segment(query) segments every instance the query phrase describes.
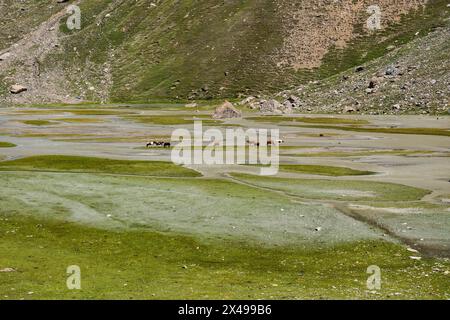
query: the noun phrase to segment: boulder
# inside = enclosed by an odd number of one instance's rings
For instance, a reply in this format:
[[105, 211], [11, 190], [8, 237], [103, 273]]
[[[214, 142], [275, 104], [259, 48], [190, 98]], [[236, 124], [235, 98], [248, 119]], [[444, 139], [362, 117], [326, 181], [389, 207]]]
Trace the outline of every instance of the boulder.
[[292, 95], [286, 100], [289, 101], [291, 104], [292, 108], [298, 108], [300, 107], [302, 103], [301, 104], [301, 99], [298, 97], [294, 95]]
[[278, 102], [277, 100], [271, 99], [271, 100], [264, 101], [266, 100], [261, 101], [260, 106], [260, 111], [263, 113], [287, 113], [292, 112], [292, 108], [290, 109], [287, 107]]
[[240, 102], [239, 101], [239, 105], [246, 105], [252, 102], [252, 101], [256, 99], [255, 97], [251, 96], [246, 98]]
[[401, 75], [402, 73], [399, 67], [397, 66], [390, 66], [386, 68], [385, 72], [385, 76], [392, 77], [396, 77]]
[[280, 110], [283, 114], [289, 114], [293, 112], [293, 104], [288, 100], [286, 100], [281, 107]]
[[386, 47], [386, 50], [391, 51], [397, 48], [395, 47], [397, 46], [392, 45], [388, 45], [390, 46]]
[[18, 94], [28, 90], [27, 88], [21, 85], [15, 84], [17, 85], [12, 85], [10, 89], [10, 92], [13, 94]]
[[261, 102], [259, 101], [253, 101], [255, 102], [251, 102], [249, 105], [249, 108], [253, 110], [260, 109], [261, 105]]
[[10, 56], [11, 58], [11, 53], [7, 52], [0, 55], [0, 61], [2, 61], [7, 60]]
[[399, 104], [395, 104], [393, 107], [394, 110], [399, 111], [401, 109], [401, 105]]
[[293, 105], [290, 100], [286, 100], [283, 104], [283, 108], [286, 110], [291, 110], [292, 113]]
[[368, 88], [371, 89], [373, 89], [379, 86], [381, 81], [382, 80], [378, 77], [372, 77], [369, 82]]
[[355, 108], [347, 106], [347, 108], [346, 106], [343, 110], [344, 113], [353, 113], [357, 111]]
[[268, 113], [273, 112], [277, 109], [278, 109], [280, 105], [278, 101], [274, 100], [261, 100], [259, 103], [259, 108], [261, 112], [266, 112]]
[[212, 117], [215, 119], [224, 119], [237, 118], [241, 118], [242, 116], [242, 112], [235, 108], [231, 102], [225, 101], [222, 105], [216, 108], [215, 112]]

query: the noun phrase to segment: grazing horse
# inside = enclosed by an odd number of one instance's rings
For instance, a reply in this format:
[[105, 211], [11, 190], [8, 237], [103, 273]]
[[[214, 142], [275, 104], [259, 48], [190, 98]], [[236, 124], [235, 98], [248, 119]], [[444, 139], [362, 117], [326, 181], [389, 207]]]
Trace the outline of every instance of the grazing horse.
[[261, 143], [257, 141], [253, 141], [247, 140], [247, 144], [248, 142], [249, 146], [253, 146], [260, 147]]
[[284, 143], [285, 141], [281, 139], [279, 139], [274, 141], [270, 140], [267, 142], [267, 146], [278, 146]]
[[150, 141], [146, 146], [147, 148], [152, 147], [161, 147], [165, 146], [166, 143], [165, 142], [155, 141]]

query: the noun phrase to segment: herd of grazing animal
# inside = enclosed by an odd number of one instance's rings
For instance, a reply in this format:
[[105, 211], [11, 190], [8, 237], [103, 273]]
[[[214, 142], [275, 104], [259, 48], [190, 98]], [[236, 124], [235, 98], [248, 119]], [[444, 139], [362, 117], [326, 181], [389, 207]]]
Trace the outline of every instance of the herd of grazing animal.
[[149, 141], [146, 146], [147, 148], [154, 147], [158, 147], [169, 148], [171, 147], [171, 143], [169, 142], [153, 141]]
[[[146, 148], [156, 147], [171, 148], [171, 144], [170, 142], [152, 141], [151, 141], [146, 144]], [[285, 141], [280, 139], [279, 140], [273, 141], [271, 140], [267, 141], [267, 146], [271, 146], [275, 145], [276, 146], [284, 143]], [[247, 141], [247, 144], [251, 146], [255, 146], [260, 147], [260, 142], [257, 142]]]
[[[278, 140], [268, 140], [267, 142], [267, 146], [278, 146], [284, 143], [285, 141], [280, 139]], [[261, 143], [259, 142], [251, 141], [247, 141], [247, 144], [251, 146], [255, 146], [260, 147], [261, 145]]]

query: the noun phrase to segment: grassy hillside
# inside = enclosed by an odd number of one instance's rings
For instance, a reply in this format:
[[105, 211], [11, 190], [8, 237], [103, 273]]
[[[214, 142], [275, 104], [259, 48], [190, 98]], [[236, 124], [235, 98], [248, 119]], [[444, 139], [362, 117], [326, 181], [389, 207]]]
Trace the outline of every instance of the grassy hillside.
[[[385, 54], [388, 45], [406, 43], [418, 32], [423, 35], [440, 24], [448, 16], [447, 1], [439, 0], [431, 1], [425, 9], [396, 1], [384, 0], [380, 2], [386, 12], [383, 30], [371, 34], [364, 28], [368, 15], [366, 11], [369, 1], [343, 1], [338, 4], [322, 0], [310, 1], [270, 1], [248, 0], [168, 1], [82, 0], [68, 2], [79, 4], [82, 14], [82, 30], [67, 30], [66, 19], [61, 19], [57, 37], [59, 44], [44, 54], [40, 53], [36, 56], [40, 68], [39, 77], [27, 78], [33, 66], [23, 67], [18, 55], [16, 65], [0, 66], [0, 79], [4, 79], [1, 88], [5, 91], [6, 85], [22, 81], [30, 89], [20, 97], [2, 93], [6, 100], [18, 103], [83, 100], [102, 101], [148, 101], [154, 99], [210, 99], [262, 93], [274, 93], [314, 79], [324, 78]], [[6, 0], [10, 13], [0, 35], [0, 50], [7, 48], [56, 12], [64, 9], [67, 4], [57, 4], [53, 1], [43, 1], [21, 5]], [[286, 52], [302, 62], [310, 58], [298, 44], [306, 41], [309, 50], [323, 56], [319, 67], [311, 69], [296, 69], [285, 61]], [[322, 53], [321, 33], [332, 40]], [[290, 30], [309, 29], [308, 33], [292, 36]], [[351, 14], [352, 20], [340, 22], [345, 12]], [[326, 26], [335, 22], [339, 24], [335, 33]], [[337, 31], [340, 27], [348, 29], [346, 36]], [[319, 26], [304, 24], [310, 19]], [[27, 59], [35, 53], [27, 51]], [[344, 45], [332, 45], [333, 41]], [[318, 29], [312, 34], [311, 29]]]
[[[134, 100], [145, 101], [150, 97], [157, 98], [208, 98], [221, 95], [228, 96], [245, 89], [254, 89], [255, 83], [269, 83], [271, 63], [265, 59], [274, 47], [281, 44], [282, 39], [277, 18], [273, 13], [275, 9], [273, 3], [268, 1], [213, 1], [174, 1], [158, 2], [156, 7], [150, 6], [147, 1], [82, 1], [82, 12], [89, 12], [81, 32], [64, 31], [71, 36], [65, 43], [67, 49], [63, 55], [69, 69], [71, 65], [82, 65], [88, 62], [98, 65], [110, 63], [114, 81], [111, 88], [111, 100], [120, 101]], [[100, 82], [105, 75], [104, 72], [100, 72], [92, 77]], [[77, 51], [70, 50], [73, 46], [81, 49]], [[107, 11], [111, 16], [102, 18]], [[111, 10], [104, 10], [109, 3]]]

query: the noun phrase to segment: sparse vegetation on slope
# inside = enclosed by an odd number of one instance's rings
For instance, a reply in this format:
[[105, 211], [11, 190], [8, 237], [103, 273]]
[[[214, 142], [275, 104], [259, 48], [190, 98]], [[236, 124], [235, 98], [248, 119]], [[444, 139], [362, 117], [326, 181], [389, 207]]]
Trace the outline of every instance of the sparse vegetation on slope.
[[[328, 78], [302, 86], [283, 95], [297, 94], [310, 112], [344, 113], [349, 111], [367, 114], [428, 114], [449, 115], [450, 103], [448, 93], [450, 82], [450, 39], [449, 35], [450, 29], [449, 19], [450, 9], [447, 5], [448, 1], [433, 1], [423, 15], [412, 15], [402, 27], [411, 29], [403, 35], [398, 34], [398, 39], [389, 44], [380, 38], [380, 45], [369, 50], [360, 50], [356, 44], [348, 59], [347, 68], [341, 69], [338, 65], [344, 60], [335, 56], [330, 59], [330, 63], [337, 65], [335, 75], [330, 73]], [[351, 63], [356, 63], [362, 65], [358, 72]], [[425, 31], [417, 24], [423, 24], [428, 26]], [[324, 65], [328, 63], [325, 58]]]
[[[59, 11], [61, 16], [65, 15], [64, 6], [49, 0], [25, 7], [14, 4], [9, 5], [9, 19], [0, 36], [0, 48], [13, 51], [12, 61], [0, 63], [0, 78], [6, 78], [2, 95], [8, 103], [52, 102], [63, 101], [151, 101], [155, 99], [210, 99], [262, 93], [274, 93], [310, 80], [327, 78], [354, 66], [384, 55], [390, 45], [400, 46], [414, 38], [417, 32], [421, 37], [440, 25], [449, 14], [444, 0], [433, 1], [424, 9], [419, 5], [385, 0], [380, 3], [386, 13], [383, 30], [374, 34], [367, 32], [364, 26], [369, 16], [366, 11], [369, 2], [348, 0], [330, 4], [320, 0], [295, 4], [291, 1], [182, 1], [155, 1], [151, 5], [148, 1], [102, 0], [71, 1], [79, 4], [82, 14], [82, 30], [68, 30], [63, 18], [60, 22], [60, 28], [55, 30], [51, 24], [36, 29], [40, 22], [56, 19], [54, 14]], [[291, 34], [289, 30], [300, 30], [312, 15], [315, 21], [327, 21], [299, 37]], [[8, 86], [22, 80], [29, 90], [19, 95], [9, 95]], [[299, 60], [301, 65], [311, 60], [310, 53], [322, 63], [316, 69], [295, 68]], [[344, 22], [346, 30], [328, 28], [341, 19], [344, 12], [352, 16]], [[28, 45], [32, 39], [43, 42], [44, 49]], [[17, 48], [10, 46], [25, 36], [29, 37], [30, 41], [21, 42]], [[327, 39], [335, 39], [335, 44], [321, 41], [322, 34], [327, 34]], [[297, 50], [307, 44], [308, 50]], [[16, 30], [25, 30], [19, 35]]]

